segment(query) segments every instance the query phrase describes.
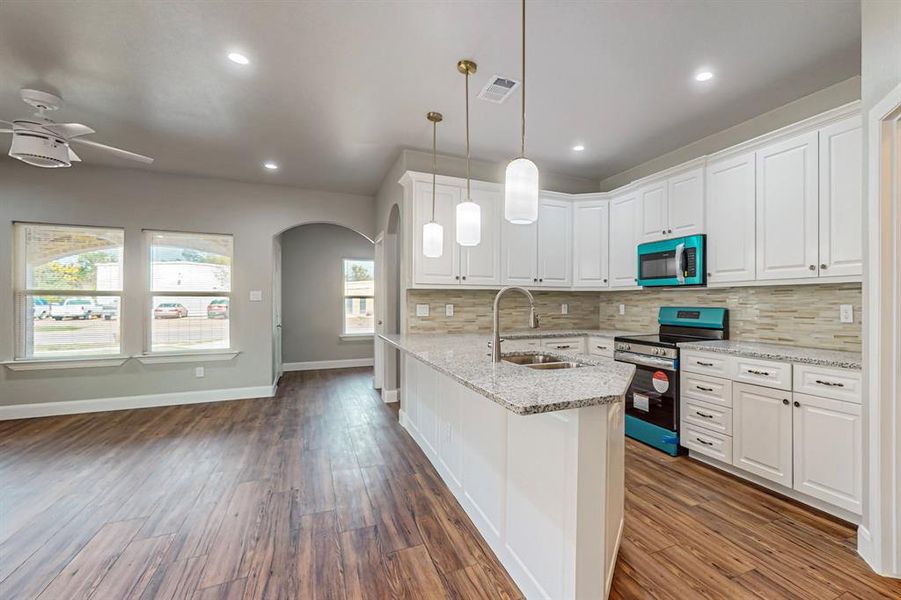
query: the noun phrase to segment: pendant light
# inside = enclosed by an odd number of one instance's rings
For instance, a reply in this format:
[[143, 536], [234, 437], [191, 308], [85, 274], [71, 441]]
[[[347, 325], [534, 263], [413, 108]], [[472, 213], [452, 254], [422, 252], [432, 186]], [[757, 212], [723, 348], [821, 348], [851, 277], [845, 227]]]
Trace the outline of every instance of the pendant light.
[[516, 224], [530, 224], [538, 220], [539, 175], [537, 166], [525, 156], [525, 26], [526, 22], [525, 11], [525, 0], [522, 0], [522, 58], [521, 109], [521, 153], [519, 157], [511, 161], [506, 168], [505, 179], [505, 217], [507, 221]]
[[423, 226], [422, 241], [422, 250], [425, 257], [430, 258], [440, 258], [443, 253], [443, 227], [435, 221], [436, 189], [437, 154], [437, 124], [443, 120], [442, 114], [437, 112], [430, 112], [426, 115], [428, 120], [432, 123], [433, 133], [432, 190], [432, 211], [431, 220]]
[[459, 203], [456, 208], [456, 242], [462, 246], [476, 246], [480, 243], [481, 221], [481, 211], [480, 206], [471, 200], [470, 155], [469, 114], [469, 76], [477, 71], [477, 66], [474, 62], [467, 60], [460, 60], [457, 65], [458, 72], [465, 75], [466, 108], [465, 112], [466, 128], [466, 150], [467, 182], [466, 197], [463, 202]]

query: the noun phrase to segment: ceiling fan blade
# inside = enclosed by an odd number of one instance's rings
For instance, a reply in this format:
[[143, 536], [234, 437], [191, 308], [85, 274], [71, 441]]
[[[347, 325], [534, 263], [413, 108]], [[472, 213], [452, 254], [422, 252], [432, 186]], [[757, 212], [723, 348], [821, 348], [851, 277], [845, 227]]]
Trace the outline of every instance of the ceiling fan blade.
[[77, 123], [49, 123], [42, 126], [47, 130], [65, 139], [69, 139], [95, 133], [95, 130], [85, 125]]
[[119, 157], [136, 161], [148, 164], [152, 164], [154, 160], [153, 158], [142, 155], [117, 148], [89, 140], [79, 138], [71, 139], [71, 143], [77, 143], [94, 147], [106, 151]]
[[81, 162], [81, 160], [79, 156], [69, 147], [68, 150], [68, 155], [70, 162]]

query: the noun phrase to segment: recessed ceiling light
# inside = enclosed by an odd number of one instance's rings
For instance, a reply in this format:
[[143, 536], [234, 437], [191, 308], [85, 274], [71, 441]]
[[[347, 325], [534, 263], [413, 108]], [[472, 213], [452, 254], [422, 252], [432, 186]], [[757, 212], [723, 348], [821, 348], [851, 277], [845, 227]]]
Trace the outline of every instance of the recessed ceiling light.
[[581, 144], [576, 144], [578, 145], [573, 146], [572, 150], [578, 152], [584, 151], [585, 150], [585, 146]]
[[250, 62], [248, 58], [244, 55], [236, 52], [228, 53], [228, 57], [231, 61], [241, 65], [246, 65]]
[[269, 161], [271, 162], [266, 162], [262, 165], [268, 170], [276, 170], [279, 168], [277, 164], [273, 162]]
[[715, 75], [710, 71], [699, 71], [695, 76], [696, 81], [702, 82], [711, 80]]

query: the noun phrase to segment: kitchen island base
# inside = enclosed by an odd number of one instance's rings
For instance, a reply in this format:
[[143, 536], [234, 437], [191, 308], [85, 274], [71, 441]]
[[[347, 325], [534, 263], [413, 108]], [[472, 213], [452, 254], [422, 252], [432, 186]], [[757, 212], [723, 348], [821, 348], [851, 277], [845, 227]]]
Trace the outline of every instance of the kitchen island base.
[[610, 588], [623, 526], [624, 470], [624, 418], [622, 401], [531, 415], [519, 415], [405, 353], [400, 422], [419, 445], [526, 598], [580, 599], [605, 598]]

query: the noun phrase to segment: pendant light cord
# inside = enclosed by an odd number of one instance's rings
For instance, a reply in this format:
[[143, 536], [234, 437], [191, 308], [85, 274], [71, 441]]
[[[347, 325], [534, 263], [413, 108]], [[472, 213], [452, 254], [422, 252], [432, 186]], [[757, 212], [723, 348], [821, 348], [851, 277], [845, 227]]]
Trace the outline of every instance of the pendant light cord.
[[467, 70], [465, 74], [465, 109], [466, 131], [466, 148], [467, 170], [467, 201], [471, 201], [470, 174], [470, 144], [469, 121], [469, 71]]
[[521, 157], [525, 157], [525, 133], [526, 121], [525, 117], [526, 105], [525, 91], [526, 67], [526, 1], [522, 0], [522, 78], [521, 101]]
[[433, 121], [433, 159], [432, 164], [433, 168], [432, 187], [432, 215], [431, 222], [434, 223], [435, 221], [436, 193], [436, 183], [437, 161], [437, 146], [436, 142], [437, 130], [437, 121]]

